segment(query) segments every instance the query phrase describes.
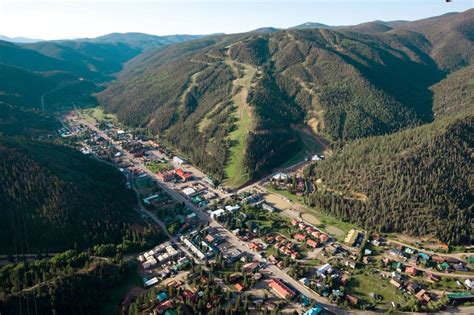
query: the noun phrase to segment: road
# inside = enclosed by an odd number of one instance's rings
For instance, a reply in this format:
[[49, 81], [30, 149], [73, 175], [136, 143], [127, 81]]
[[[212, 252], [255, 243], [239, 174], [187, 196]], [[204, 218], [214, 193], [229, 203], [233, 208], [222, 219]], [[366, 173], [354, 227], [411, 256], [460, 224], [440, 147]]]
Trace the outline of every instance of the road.
[[[114, 145], [117, 149], [123, 152], [124, 156], [132, 162], [136, 168], [138, 167], [148, 174], [151, 178], [155, 179], [159, 187], [177, 201], [185, 204], [202, 221], [209, 224], [210, 227], [217, 229], [226, 240], [236, 248], [243, 252], [252, 252], [247, 242], [243, 242], [219, 223], [211, 218], [208, 214], [202, 211], [181, 194], [167, 185], [172, 185], [159, 180], [155, 173], [152, 172], [139, 160], [122, 148], [120, 144], [113, 140], [105, 133], [93, 125], [82, 119], [81, 122]], [[349, 311], [341, 309], [334, 305], [330, 304], [327, 298], [322, 297], [306, 287], [283, 271], [274, 265], [268, 263], [257, 253], [253, 259], [263, 264], [265, 270], [289, 284], [303, 294], [317, 302], [330, 311], [336, 314], [371, 314], [371, 312], [354, 310]], [[152, 213], [145, 210], [148, 215], [158, 224], [159, 224], [170, 239], [172, 243], [184, 252], [188, 253], [187, 249], [168, 233], [165, 225]], [[303, 164], [299, 162], [297, 165]]]

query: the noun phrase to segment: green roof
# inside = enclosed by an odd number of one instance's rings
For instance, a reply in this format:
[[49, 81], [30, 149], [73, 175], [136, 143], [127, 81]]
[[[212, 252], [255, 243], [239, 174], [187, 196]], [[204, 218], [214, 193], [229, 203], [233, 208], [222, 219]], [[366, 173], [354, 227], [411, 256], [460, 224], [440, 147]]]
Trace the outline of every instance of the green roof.
[[464, 298], [470, 298], [474, 297], [474, 295], [472, 293], [468, 292], [458, 292], [456, 293], [451, 293], [447, 294], [447, 297], [451, 299]]

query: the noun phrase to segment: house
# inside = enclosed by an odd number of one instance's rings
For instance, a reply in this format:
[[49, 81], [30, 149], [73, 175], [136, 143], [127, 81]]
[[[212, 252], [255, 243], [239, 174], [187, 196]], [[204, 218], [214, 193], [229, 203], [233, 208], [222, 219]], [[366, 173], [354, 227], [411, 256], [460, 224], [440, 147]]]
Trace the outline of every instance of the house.
[[474, 280], [470, 279], [466, 279], [464, 282], [465, 285], [467, 289], [473, 289], [474, 287]]
[[419, 259], [425, 263], [430, 260], [430, 256], [425, 253], [419, 253], [418, 255]]
[[261, 205], [262, 209], [263, 209], [269, 212], [275, 212], [276, 210], [276, 208], [271, 205], [270, 205], [266, 203], [262, 203]]
[[305, 286], [309, 286], [310, 282], [311, 281], [307, 278], [302, 278], [298, 281], [301, 283]]
[[187, 289], [185, 291], [184, 289], [183, 295], [182, 293], [183, 298], [191, 301], [196, 301], [197, 299], [197, 295], [191, 291]]
[[175, 174], [183, 181], [185, 181], [189, 180], [192, 176], [192, 174], [188, 172], [185, 172], [183, 169], [179, 168], [175, 170]]
[[357, 230], [353, 229], [351, 229], [348, 233], [345, 239], [344, 238], [344, 242], [350, 246], [353, 246], [358, 236], [358, 234]]
[[245, 273], [253, 273], [257, 271], [260, 267], [260, 263], [255, 261], [256, 262], [251, 262], [244, 265], [243, 264], [242, 271]]
[[394, 285], [396, 288], [400, 288], [401, 287], [401, 283], [400, 283], [394, 279], [391, 279], [390, 282], [390, 284]]
[[296, 240], [301, 242], [305, 240], [306, 238], [306, 236], [302, 234], [295, 234], [294, 236], [294, 240], [295, 238]]
[[416, 276], [417, 272], [417, 269], [415, 267], [409, 266], [407, 268], [406, 266], [405, 273], [406, 273], [412, 276]]
[[296, 294], [293, 290], [287, 287], [281, 280], [277, 279], [271, 279], [269, 283], [270, 288], [279, 296], [284, 299], [292, 299]]
[[162, 313], [169, 309], [173, 308], [174, 306], [173, 302], [171, 300], [167, 300], [159, 304], [158, 305], [157, 307], [158, 313]]
[[474, 301], [474, 294], [473, 294], [469, 292], [460, 292], [456, 293], [451, 293], [446, 295], [450, 301], [464, 303], [462, 302]]
[[191, 197], [195, 195], [197, 193], [195, 189], [191, 187], [187, 187], [182, 190], [183, 194], [187, 196], [187, 197]]
[[174, 156], [172, 160], [173, 162], [174, 163], [180, 165], [186, 164], [186, 161], [183, 159], [177, 156]]
[[165, 292], [162, 292], [158, 293], [156, 297], [159, 302], [163, 302], [163, 301], [167, 300], [168, 297], [166, 293]]
[[463, 263], [459, 262], [460, 263], [453, 264], [453, 268], [457, 271], [468, 271], [468, 269]]
[[235, 287], [238, 292], [241, 292], [245, 290], [245, 287], [242, 285], [244, 284], [238, 283], [234, 285], [236, 286]]
[[436, 275], [431, 273], [427, 273], [426, 276], [428, 281], [432, 282], [436, 282], [440, 281], [440, 277]]
[[311, 239], [308, 239], [310, 240], [306, 240], [308, 241], [306, 242], [308, 246], [315, 248], [318, 246], [318, 243], [315, 241]]
[[326, 274], [327, 273], [331, 273], [332, 269], [332, 266], [329, 264], [327, 263], [325, 264], [318, 269], [317, 270], [317, 274], [321, 276], [322, 275]]
[[165, 182], [168, 182], [174, 179], [174, 174], [172, 172], [164, 170], [164, 171], [159, 172], [158, 171], [157, 176], [161, 181]]
[[346, 297], [345, 297], [348, 302], [353, 305], [357, 305], [359, 303], [359, 299], [357, 297], [347, 294]]
[[445, 258], [440, 256], [435, 255], [434, 254], [431, 258], [432, 261], [439, 264], [445, 262]]
[[446, 262], [444, 262], [440, 264], [439, 263], [438, 268], [443, 271], [448, 271], [450, 269], [450, 265]]
[[357, 264], [357, 262], [353, 260], [347, 259], [348, 260], [344, 260], [343, 263], [344, 265], [349, 267], [353, 269], [355, 269]]
[[210, 214], [210, 217], [213, 219], [217, 219], [215, 218], [219, 217], [225, 213], [226, 212], [222, 209], [218, 209], [214, 211], [213, 210]]
[[431, 298], [430, 297], [428, 293], [423, 289], [421, 289], [417, 294], [416, 292], [415, 297], [420, 301], [425, 302], [429, 302]]
[[420, 286], [416, 283], [412, 282], [407, 285], [407, 290], [411, 292], [412, 293], [416, 293], [420, 288]]

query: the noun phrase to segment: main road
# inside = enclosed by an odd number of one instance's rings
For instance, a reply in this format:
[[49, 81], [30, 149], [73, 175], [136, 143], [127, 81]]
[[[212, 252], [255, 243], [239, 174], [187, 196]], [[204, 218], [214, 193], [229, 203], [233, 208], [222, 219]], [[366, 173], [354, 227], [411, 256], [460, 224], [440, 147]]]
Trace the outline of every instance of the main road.
[[[158, 186], [175, 200], [183, 203], [191, 210], [195, 213], [198, 218], [202, 221], [217, 229], [226, 239], [233, 246], [243, 252], [252, 252], [248, 244], [240, 240], [217, 221], [213, 220], [208, 214], [197, 207], [181, 194], [168, 186], [168, 184], [159, 180], [156, 174], [151, 171], [139, 160], [122, 148], [120, 144], [112, 139], [105, 133], [92, 124], [82, 119], [81, 122], [114, 145], [135, 167], [138, 167], [145, 172], [151, 177], [156, 180]], [[257, 253], [253, 259], [263, 264], [265, 270], [277, 277], [282, 279], [303, 294], [317, 302], [330, 311], [336, 314], [376, 314], [372, 312], [353, 310], [350, 311], [344, 310], [330, 303], [326, 298], [322, 297], [296, 280], [291, 277], [285, 272], [274, 265], [270, 264]], [[166, 226], [151, 212], [145, 210], [148, 215], [158, 224], [160, 225], [170, 239], [172, 243], [177, 245], [184, 252], [189, 253], [186, 248], [176, 241], [176, 238], [171, 236], [167, 231]], [[450, 312], [462, 312], [467, 309], [452, 308]]]

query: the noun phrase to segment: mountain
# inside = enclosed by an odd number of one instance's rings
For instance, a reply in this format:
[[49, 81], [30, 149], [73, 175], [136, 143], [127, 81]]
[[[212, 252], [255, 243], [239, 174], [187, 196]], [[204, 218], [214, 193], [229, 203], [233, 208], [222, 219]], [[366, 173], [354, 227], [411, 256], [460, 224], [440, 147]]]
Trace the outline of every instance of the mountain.
[[417, 236], [430, 236], [450, 244], [472, 244], [474, 222], [472, 216], [474, 196], [473, 174], [465, 171], [472, 168], [472, 156], [474, 148], [474, 113], [471, 106], [470, 111], [452, 117], [448, 117], [420, 127], [399, 132], [389, 135], [358, 140], [345, 146], [328, 159], [319, 163], [312, 171], [318, 190], [306, 198], [309, 204], [343, 220], [355, 223], [362, 227], [382, 232], [397, 232]]
[[291, 30], [299, 30], [318, 29], [330, 29], [334, 27], [320, 23], [311, 22], [307, 22], [302, 24], [294, 26], [289, 28]]
[[[265, 173], [303, 151], [307, 151], [303, 144], [301, 132], [309, 127], [316, 134], [338, 142], [345, 142], [364, 137], [385, 134], [431, 122], [433, 118], [433, 93], [430, 87], [440, 81], [454, 68], [445, 68], [446, 61], [461, 51], [462, 45], [456, 50], [439, 50], [446, 43], [440, 39], [430, 41], [425, 33], [416, 32], [419, 22], [395, 23], [392, 30], [382, 22], [376, 24], [383, 25], [383, 32], [358, 32], [351, 29], [282, 30], [272, 33], [249, 33], [210, 37], [190, 42], [172, 45], [158, 51], [146, 52], [128, 62], [115, 83], [99, 94], [100, 101], [108, 111], [115, 113], [125, 123], [152, 131], [171, 144], [217, 179], [238, 186]], [[435, 33], [436, 29], [458, 33], [459, 40], [472, 48], [471, 38], [473, 10], [451, 15], [448, 23], [445, 16], [430, 19], [430, 30]], [[470, 48], [462, 51], [468, 61], [473, 55]]]
[[143, 50], [151, 48], [155, 48], [200, 38], [204, 37], [206, 35], [192, 35], [180, 34], [164, 36], [159, 36], [141, 33], [113, 33], [89, 39], [88, 38], [75, 40], [77, 42], [86, 42], [106, 44], [121, 43], [137, 49]]
[[343, 27], [340, 29], [345, 29], [357, 32], [364, 33], [370, 33], [368, 34], [377, 33], [384, 33], [389, 31], [393, 29], [393, 28], [386, 23], [381, 21], [372, 21], [374, 22], [369, 22], [356, 25], [355, 26]]
[[35, 43], [17, 44], [5, 41], [0, 41], [0, 78], [5, 79], [0, 81], [0, 101], [7, 103], [30, 108], [40, 108], [50, 111], [73, 105], [96, 105], [96, 101], [92, 94], [101, 90], [104, 83], [113, 79], [114, 74], [122, 69], [122, 65], [127, 61], [140, 54], [146, 48], [159, 47], [200, 37], [191, 35], [173, 35], [160, 37], [146, 34], [134, 33], [120, 34], [116, 33], [89, 40], [42, 41]]
[[114, 168], [96, 160], [85, 156], [78, 151], [64, 146], [27, 140], [18, 140], [3, 136], [0, 140], [0, 164], [2, 168], [0, 190], [0, 210], [2, 218], [0, 225], [0, 246], [2, 254], [25, 252], [27, 245], [29, 252], [51, 252], [73, 248], [83, 249], [97, 244], [120, 243], [135, 215], [132, 209], [134, 202], [134, 195], [126, 189], [124, 176]]
[[17, 43], [33, 43], [43, 41], [40, 39], [34, 39], [22, 37], [10, 37], [2, 35], [0, 35], [0, 40], [5, 41], [7, 41]]
[[432, 45], [430, 52], [432, 57], [443, 70], [451, 71], [472, 64], [474, 53], [474, 48], [472, 44], [474, 37], [474, 9], [469, 10], [461, 13], [451, 13], [436, 17], [405, 23], [395, 28], [398, 30], [407, 30], [422, 34]]

